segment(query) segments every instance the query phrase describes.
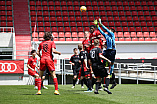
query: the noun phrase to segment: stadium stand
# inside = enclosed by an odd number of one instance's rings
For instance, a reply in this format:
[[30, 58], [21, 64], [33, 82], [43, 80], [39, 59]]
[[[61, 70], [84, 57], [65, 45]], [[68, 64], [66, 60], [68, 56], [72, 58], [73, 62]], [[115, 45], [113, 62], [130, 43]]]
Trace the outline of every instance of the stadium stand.
[[[138, 32], [142, 32], [140, 33], [144, 34], [144, 32], [148, 32], [149, 36], [143, 38], [148, 38], [152, 39], [151, 34], [149, 33], [154, 32], [156, 37], [157, 28], [155, 28], [157, 20], [157, 15], [155, 11], [156, 9], [156, 2], [154, 1], [137, 1], [133, 2], [132, 0], [128, 1], [98, 1], [94, 0], [90, 1], [63, 1], [65, 0], [57, 1], [49, 1], [41, 0], [40, 2], [32, 0], [29, 1], [30, 19], [31, 23], [30, 23], [31, 27], [30, 31], [31, 30], [33, 30], [34, 25], [31, 25], [32, 22], [34, 22], [36, 13], [37, 15], [37, 22], [41, 21], [44, 25], [38, 24], [37, 25], [37, 32], [50, 30], [53, 32], [64, 32], [64, 36], [66, 32], [70, 32], [72, 35], [72, 32], [77, 32], [77, 33], [81, 32], [85, 30], [85, 27], [89, 27], [90, 23], [95, 19], [101, 17], [102, 21], [106, 24], [107, 27], [114, 27], [116, 30], [116, 32], [121, 32], [125, 34], [124, 32], [129, 32], [131, 40], [137, 36], [138, 39], [142, 36], [138, 37]], [[80, 6], [81, 6], [83, 5], [87, 6], [87, 12], [81, 13], [80, 14], [79, 7]], [[134, 35], [130, 35], [132, 33], [130, 32], [135, 32]], [[129, 38], [124, 36], [125, 37], [117, 37], [120, 38]], [[51, 29], [46, 29], [49, 27]], [[31, 31], [32, 35], [33, 31]], [[69, 37], [67, 38], [71, 38], [73, 37]], [[77, 37], [80, 38], [82, 37]], [[126, 40], [128, 39], [123, 39]]]

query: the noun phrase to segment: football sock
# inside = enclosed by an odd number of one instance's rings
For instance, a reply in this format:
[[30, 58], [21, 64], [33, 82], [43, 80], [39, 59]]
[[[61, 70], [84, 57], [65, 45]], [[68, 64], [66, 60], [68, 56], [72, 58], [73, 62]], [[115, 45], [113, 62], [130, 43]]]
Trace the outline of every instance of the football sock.
[[38, 85], [37, 83], [38, 87], [38, 91], [41, 90], [41, 78], [38, 78]]
[[84, 79], [82, 79], [81, 81], [81, 85], [82, 87], [84, 83]]
[[96, 85], [95, 90], [98, 91], [98, 89], [101, 83], [100, 82], [96, 82]]
[[89, 90], [92, 90], [92, 81], [89, 79], [87, 79], [88, 85]]
[[78, 79], [80, 80], [81, 74], [81, 68], [79, 71]]
[[[92, 78], [92, 86], [94, 86], [94, 84], [96, 84], [96, 82], [97, 80], [95, 78]], [[92, 87], [93, 88], [93, 87]]]
[[105, 81], [106, 77], [104, 77], [104, 84], [106, 84]]
[[77, 80], [75, 79], [73, 79], [73, 85], [74, 87]]
[[106, 78], [106, 88], [108, 88], [110, 81], [110, 79], [108, 78]]
[[35, 79], [35, 86], [37, 86], [37, 85], [38, 81], [37, 83], [38, 79], [36, 77]]
[[110, 74], [111, 75], [113, 73], [114, 65], [111, 65]]
[[115, 74], [113, 72], [112, 74], [112, 84], [116, 84], [115, 78]]
[[55, 87], [55, 90], [58, 90], [58, 83], [57, 78], [53, 78], [53, 82]]
[[43, 82], [42, 80], [41, 87], [43, 87]]
[[87, 87], [88, 89], [87, 79], [83, 78], [85, 79], [83, 79], [84, 83]]

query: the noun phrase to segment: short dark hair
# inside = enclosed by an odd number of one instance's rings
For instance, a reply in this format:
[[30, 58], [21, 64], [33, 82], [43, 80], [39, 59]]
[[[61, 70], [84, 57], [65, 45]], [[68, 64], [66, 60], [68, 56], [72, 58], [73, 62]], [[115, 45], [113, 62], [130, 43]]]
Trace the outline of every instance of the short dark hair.
[[49, 40], [53, 37], [52, 36], [51, 32], [45, 32], [44, 37], [43, 35], [44, 40]]
[[31, 53], [32, 54], [36, 52], [36, 50], [32, 50]]
[[77, 50], [77, 48], [74, 48], [73, 51]]
[[113, 33], [116, 31], [114, 30], [116, 29], [110, 28]]
[[81, 44], [82, 43], [78, 44], [78, 49], [81, 50], [83, 49], [83, 45]]
[[94, 27], [95, 28], [96, 28], [95, 25], [91, 25], [90, 28]]

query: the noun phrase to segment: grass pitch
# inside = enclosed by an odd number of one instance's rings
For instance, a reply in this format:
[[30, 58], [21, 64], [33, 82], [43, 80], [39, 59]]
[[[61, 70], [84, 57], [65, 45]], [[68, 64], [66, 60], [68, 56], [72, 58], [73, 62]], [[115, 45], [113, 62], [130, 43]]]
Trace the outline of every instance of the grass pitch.
[[95, 93], [93, 92], [83, 92], [87, 89], [86, 88], [82, 89], [78, 84], [74, 89], [70, 88], [73, 86], [71, 85], [63, 85], [65, 86], [59, 85], [59, 91], [61, 95], [58, 96], [53, 94], [54, 90], [54, 86], [53, 85], [49, 85], [48, 87], [49, 89], [48, 90], [44, 89], [42, 91], [42, 95], [33, 95], [38, 91], [33, 89], [35, 87], [31, 85], [27, 85], [19, 86], [20, 85], [14, 86], [0, 86], [0, 104], [36, 104], [34, 103], [43, 104], [89, 104], [156, 104], [157, 102], [157, 85], [147, 84], [142, 84], [138, 85], [132, 84], [124, 84], [120, 85], [117, 85], [114, 90], [109, 90], [114, 94], [109, 95], [105, 92], [100, 90], [98, 95], [93, 94]]

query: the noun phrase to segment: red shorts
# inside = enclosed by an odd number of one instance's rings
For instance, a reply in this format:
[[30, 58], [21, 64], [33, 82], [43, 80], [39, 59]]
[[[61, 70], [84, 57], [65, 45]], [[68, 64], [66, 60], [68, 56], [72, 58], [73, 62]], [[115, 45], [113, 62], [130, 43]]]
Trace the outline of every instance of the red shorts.
[[55, 68], [53, 60], [49, 58], [41, 58], [40, 63], [40, 69], [41, 71], [45, 71], [46, 70], [46, 66], [49, 70], [50, 71], [55, 71]]
[[32, 69], [28, 69], [28, 74], [32, 76], [35, 76], [35, 74], [39, 74], [35, 71], [30, 70]]

